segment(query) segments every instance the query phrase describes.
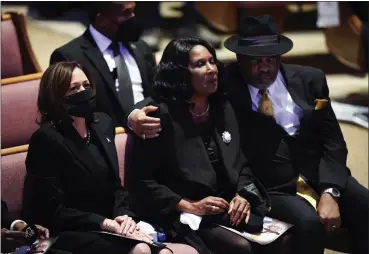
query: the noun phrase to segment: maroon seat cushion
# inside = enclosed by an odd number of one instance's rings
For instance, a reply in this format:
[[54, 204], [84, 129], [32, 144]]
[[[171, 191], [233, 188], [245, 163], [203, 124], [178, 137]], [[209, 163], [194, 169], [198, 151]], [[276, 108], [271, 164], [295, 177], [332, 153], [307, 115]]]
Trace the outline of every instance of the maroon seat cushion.
[[1, 50], [2, 54], [1, 59], [1, 79], [12, 77], [20, 76], [24, 74], [22, 63], [22, 59], [16, 31], [13, 21], [10, 18], [9, 20], [5, 20], [0, 23], [2, 24], [1, 31]]
[[126, 146], [127, 138], [127, 134], [123, 133], [121, 134], [117, 134], [115, 138], [115, 141], [118, 158], [119, 168], [119, 177], [120, 175], [122, 185], [124, 185], [124, 178], [125, 160]]
[[22, 153], [10, 154], [11, 155], [2, 156], [1, 161], [1, 191], [2, 199], [8, 204], [9, 211], [13, 212], [19, 215], [21, 210], [22, 197], [23, 193], [23, 188], [24, 180], [26, 172], [25, 161], [27, 153], [23, 151]]
[[1, 115], [1, 145], [2, 149], [21, 145], [28, 144], [31, 136], [38, 127], [36, 122], [37, 116], [37, 101], [39, 85], [40, 80], [35, 80], [2, 86]]

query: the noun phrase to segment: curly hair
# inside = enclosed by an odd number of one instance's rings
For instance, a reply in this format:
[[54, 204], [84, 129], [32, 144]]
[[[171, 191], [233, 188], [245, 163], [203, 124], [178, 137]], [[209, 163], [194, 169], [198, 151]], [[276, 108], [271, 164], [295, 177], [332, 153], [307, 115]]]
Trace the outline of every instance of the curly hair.
[[154, 93], [154, 98], [167, 100], [170, 99], [183, 102], [187, 104], [193, 95], [194, 91], [191, 81], [191, 74], [188, 68], [190, 57], [190, 52], [192, 48], [198, 45], [201, 45], [208, 49], [215, 61], [218, 68], [218, 88], [216, 92], [209, 96], [209, 102], [212, 107], [222, 105], [224, 100], [224, 87], [221, 81], [223, 64], [217, 60], [215, 50], [209, 43], [204, 40], [197, 38], [184, 37], [172, 40], [166, 47], [163, 53], [162, 58], [157, 67], [154, 77], [154, 83], [153, 87]]

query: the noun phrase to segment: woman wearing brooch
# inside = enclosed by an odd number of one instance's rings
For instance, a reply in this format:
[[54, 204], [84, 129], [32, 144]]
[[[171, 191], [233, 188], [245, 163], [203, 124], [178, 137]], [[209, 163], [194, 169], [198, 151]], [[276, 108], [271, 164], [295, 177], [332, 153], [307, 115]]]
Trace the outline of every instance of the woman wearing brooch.
[[126, 182], [132, 199], [131, 203], [133, 211], [146, 220], [163, 228], [173, 240], [187, 243], [196, 248], [199, 253], [253, 253], [258, 247], [240, 236], [218, 225], [219, 224], [237, 229], [252, 232], [262, 231], [262, 221], [269, 208], [269, 201], [264, 189], [254, 178], [240, 149], [238, 127], [234, 112], [225, 97], [220, 79], [220, 65], [216, 58], [215, 50], [204, 40], [192, 38], [179, 38], [171, 41], [164, 51], [154, 79], [154, 96], [136, 105], [139, 108], [150, 105], [159, 107], [151, 116], [160, 118], [162, 129], [158, 137], [150, 139], [133, 135], [129, 137], [132, 141], [130, 148], [129, 169], [126, 173]]

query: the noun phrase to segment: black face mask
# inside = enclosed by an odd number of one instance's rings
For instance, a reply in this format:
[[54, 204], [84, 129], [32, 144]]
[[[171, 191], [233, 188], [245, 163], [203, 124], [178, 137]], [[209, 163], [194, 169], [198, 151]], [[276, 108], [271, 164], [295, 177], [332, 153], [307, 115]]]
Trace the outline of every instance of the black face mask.
[[135, 16], [121, 23], [118, 28], [116, 37], [117, 41], [119, 41], [123, 43], [134, 42], [138, 41], [141, 35], [142, 31], [142, 27], [140, 23]]
[[96, 106], [95, 95], [94, 96], [91, 89], [87, 89], [87, 90], [70, 95], [66, 97], [66, 107], [68, 114], [73, 116], [87, 118], [93, 117], [92, 116]]

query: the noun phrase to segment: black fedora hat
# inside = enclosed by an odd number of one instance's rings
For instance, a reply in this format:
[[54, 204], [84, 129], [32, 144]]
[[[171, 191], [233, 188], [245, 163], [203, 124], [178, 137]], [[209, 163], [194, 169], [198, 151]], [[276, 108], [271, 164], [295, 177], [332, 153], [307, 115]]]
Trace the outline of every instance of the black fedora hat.
[[289, 38], [278, 34], [276, 25], [271, 16], [267, 15], [261, 16], [246, 16], [242, 18], [240, 25], [240, 33], [229, 38], [224, 42], [224, 46], [231, 51], [239, 54], [253, 56], [273, 56], [285, 54], [293, 48], [293, 42]]

